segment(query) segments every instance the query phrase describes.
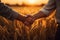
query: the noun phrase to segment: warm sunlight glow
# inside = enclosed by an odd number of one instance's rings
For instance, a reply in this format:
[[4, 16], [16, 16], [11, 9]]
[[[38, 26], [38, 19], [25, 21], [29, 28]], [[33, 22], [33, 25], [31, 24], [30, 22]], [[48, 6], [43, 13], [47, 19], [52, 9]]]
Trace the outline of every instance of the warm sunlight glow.
[[24, 0], [1, 0], [1, 2], [3, 2], [7, 4], [13, 5], [17, 4], [22, 5], [23, 1]]
[[49, 1], [47, 0], [0, 0], [3, 2], [7, 4], [13, 5], [17, 4], [22, 5], [22, 4], [29, 5], [38, 5], [45, 4]]
[[37, 0], [24, 0], [24, 4], [29, 5], [35, 5]]
[[24, 4], [29, 5], [38, 5], [45, 4], [49, 1], [47, 0], [24, 0]]
[[31, 4], [35, 4], [37, 0], [29, 0], [27, 1]]

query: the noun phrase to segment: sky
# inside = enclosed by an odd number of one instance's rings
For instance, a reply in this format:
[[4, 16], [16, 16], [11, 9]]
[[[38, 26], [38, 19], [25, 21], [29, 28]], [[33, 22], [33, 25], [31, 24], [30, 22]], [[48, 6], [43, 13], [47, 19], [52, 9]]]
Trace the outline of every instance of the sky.
[[3, 2], [8, 4], [13, 5], [17, 4], [22, 5], [23, 3], [27, 5], [32, 4], [39, 5], [43, 3], [44, 4], [45, 4], [49, 1], [47, 0], [0, 0]]

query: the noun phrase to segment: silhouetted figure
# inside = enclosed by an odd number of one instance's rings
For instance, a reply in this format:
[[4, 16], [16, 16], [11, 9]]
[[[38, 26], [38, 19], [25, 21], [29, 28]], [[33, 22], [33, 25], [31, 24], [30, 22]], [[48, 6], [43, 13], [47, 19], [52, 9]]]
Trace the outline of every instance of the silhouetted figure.
[[30, 26], [34, 21], [35, 20], [40, 18], [49, 16], [51, 12], [54, 12], [52, 11], [56, 10], [55, 18], [56, 16], [58, 26], [55, 37], [55, 40], [60, 40], [60, 0], [49, 0], [49, 1], [38, 13], [32, 16], [28, 16], [28, 17], [25, 22], [26, 25]]
[[6, 5], [0, 2], [0, 16], [2, 16], [6, 18], [11, 20], [15, 20], [16, 19], [21, 21], [24, 22], [24, 21], [26, 18], [26, 17], [21, 15], [14, 11]]

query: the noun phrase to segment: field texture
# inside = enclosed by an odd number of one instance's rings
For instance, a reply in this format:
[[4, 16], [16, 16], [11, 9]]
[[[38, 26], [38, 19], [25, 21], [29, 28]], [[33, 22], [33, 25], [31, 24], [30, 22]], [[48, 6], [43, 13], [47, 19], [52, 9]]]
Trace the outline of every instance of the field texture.
[[[5, 18], [1, 16], [0, 17], [0, 40], [54, 40], [55, 35], [57, 27], [56, 20], [54, 15], [54, 11], [53, 14], [46, 18], [41, 18], [37, 20], [29, 27], [25, 25], [23, 25], [25, 24], [20, 21], [16, 20], [12, 21]], [[24, 7], [20, 6], [22, 7], [14, 6], [10, 6], [11, 8], [20, 14], [25, 15], [23, 16], [29, 15], [33, 15], [37, 13], [42, 7], [28, 7], [24, 6], [26, 7], [22, 6]]]

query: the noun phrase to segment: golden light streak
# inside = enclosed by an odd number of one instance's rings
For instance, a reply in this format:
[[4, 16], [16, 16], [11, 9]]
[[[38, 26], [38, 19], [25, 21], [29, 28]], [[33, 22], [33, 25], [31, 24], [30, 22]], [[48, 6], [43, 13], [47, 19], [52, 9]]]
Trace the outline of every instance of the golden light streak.
[[17, 4], [22, 5], [24, 3], [26, 5], [38, 5], [45, 4], [49, 1], [47, 0], [0, 0], [3, 2], [7, 4], [13, 5]]
[[38, 5], [45, 4], [49, 1], [47, 0], [24, 0], [24, 4], [29, 5]]

